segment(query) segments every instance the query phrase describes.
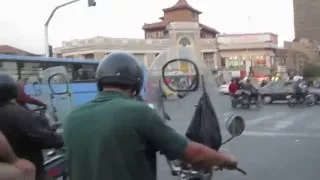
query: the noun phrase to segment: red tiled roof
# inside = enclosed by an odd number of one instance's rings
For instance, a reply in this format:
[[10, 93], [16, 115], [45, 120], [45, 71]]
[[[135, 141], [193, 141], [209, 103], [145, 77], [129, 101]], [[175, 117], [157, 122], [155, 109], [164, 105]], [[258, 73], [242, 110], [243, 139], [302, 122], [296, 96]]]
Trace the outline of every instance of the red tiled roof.
[[218, 34], [220, 33], [220, 32], [213, 28], [206, 25], [200, 23], [200, 28], [201, 28], [208, 31], [214, 32]]
[[164, 28], [168, 25], [168, 22], [166, 21], [160, 21], [162, 22], [158, 22], [149, 24], [145, 23], [142, 28], [142, 29], [146, 30], [149, 29]]
[[176, 4], [171, 7], [163, 9], [163, 12], [166, 12], [174, 10], [183, 9], [188, 9], [199, 14], [203, 13], [202, 12], [196, 9], [189, 5], [187, 1], [185, 0], [178, 0], [178, 2]]
[[14, 47], [6, 45], [0, 45], [0, 54], [18, 54], [29, 55], [33, 55], [33, 53], [28, 52]]

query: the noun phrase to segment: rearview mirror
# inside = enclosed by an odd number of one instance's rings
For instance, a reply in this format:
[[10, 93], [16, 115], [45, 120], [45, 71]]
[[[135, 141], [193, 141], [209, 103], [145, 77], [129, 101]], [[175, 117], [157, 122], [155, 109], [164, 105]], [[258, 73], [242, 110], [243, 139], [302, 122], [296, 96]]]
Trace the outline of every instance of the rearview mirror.
[[171, 91], [182, 92], [190, 92], [195, 91], [198, 89], [199, 85], [199, 71], [197, 66], [193, 61], [186, 59], [176, 59], [169, 61], [163, 66], [162, 71], [162, 76], [164, 83]]
[[67, 94], [69, 91], [69, 86], [68, 79], [65, 75], [61, 73], [58, 73], [53, 75], [48, 78], [48, 84], [50, 89], [53, 94], [60, 95]]
[[243, 132], [245, 128], [245, 123], [244, 119], [241, 116], [233, 115], [229, 117], [226, 123], [226, 127], [228, 131], [231, 135], [233, 137], [240, 136]]
[[35, 95], [38, 96], [42, 94], [42, 90], [39, 82], [33, 82], [32, 85], [34, 92]]

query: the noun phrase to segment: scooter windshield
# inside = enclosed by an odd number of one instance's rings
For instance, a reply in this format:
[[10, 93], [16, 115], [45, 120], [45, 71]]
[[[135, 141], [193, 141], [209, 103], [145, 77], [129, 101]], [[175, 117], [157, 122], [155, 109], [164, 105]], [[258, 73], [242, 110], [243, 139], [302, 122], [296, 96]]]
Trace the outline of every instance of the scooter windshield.
[[[188, 118], [191, 119], [192, 114], [194, 111], [194, 105], [196, 105], [203, 92], [204, 88], [210, 94], [218, 94], [214, 76], [212, 72], [200, 57], [200, 54], [196, 53], [195, 49], [187, 47], [180, 47], [176, 49], [172, 48], [164, 51], [159, 54], [148, 69], [148, 90], [147, 95], [148, 103], [152, 104], [157, 112], [161, 115], [165, 115], [164, 111], [169, 113], [167, 114], [172, 118], [180, 118], [179, 115], [187, 115], [191, 113]], [[194, 62], [197, 66], [199, 70], [200, 74], [200, 85], [197, 91], [193, 92], [175, 92], [171, 90], [165, 85], [164, 81], [169, 80], [162, 77], [162, 70], [164, 65], [168, 62], [175, 59], [190, 60]], [[175, 64], [170, 64], [172, 69], [164, 74], [177, 74], [181, 75], [194, 74], [194, 69], [189, 67], [184, 67], [189, 64], [177, 63]]]

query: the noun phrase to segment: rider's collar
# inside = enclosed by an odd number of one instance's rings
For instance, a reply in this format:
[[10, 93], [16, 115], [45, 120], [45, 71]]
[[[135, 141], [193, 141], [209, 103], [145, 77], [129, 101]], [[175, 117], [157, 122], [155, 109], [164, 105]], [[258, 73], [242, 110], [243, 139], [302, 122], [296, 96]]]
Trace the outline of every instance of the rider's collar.
[[95, 101], [104, 101], [113, 99], [118, 98], [130, 99], [130, 97], [126, 94], [124, 92], [113, 90], [106, 90], [108, 91], [103, 91], [98, 93], [95, 99]]

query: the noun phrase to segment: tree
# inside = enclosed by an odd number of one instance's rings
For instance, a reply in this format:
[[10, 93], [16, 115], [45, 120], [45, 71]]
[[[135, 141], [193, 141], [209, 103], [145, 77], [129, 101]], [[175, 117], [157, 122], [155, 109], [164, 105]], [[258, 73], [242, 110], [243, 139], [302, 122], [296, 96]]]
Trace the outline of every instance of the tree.
[[320, 65], [316, 64], [308, 64], [304, 67], [303, 71], [303, 75], [305, 78], [320, 77]]

